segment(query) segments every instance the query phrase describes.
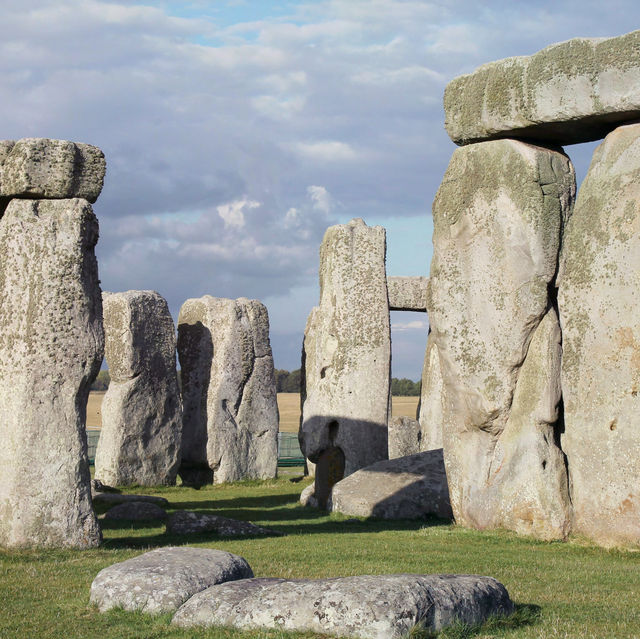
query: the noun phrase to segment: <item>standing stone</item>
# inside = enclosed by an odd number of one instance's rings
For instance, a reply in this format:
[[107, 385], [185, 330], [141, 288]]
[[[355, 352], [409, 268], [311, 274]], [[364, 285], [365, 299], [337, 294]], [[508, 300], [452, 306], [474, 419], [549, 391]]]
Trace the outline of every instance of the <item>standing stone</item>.
[[102, 429], [95, 457], [95, 476], [106, 485], [136, 485], [146, 486], [175, 484], [179, 464], [182, 429], [181, 407], [175, 360], [176, 346], [175, 327], [166, 301], [155, 291], [129, 291], [120, 293], [103, 293], [103, 308], [106, 358], [112, 380], [102, 402]]
[[389, 459], [393, 459], [418, 453], [421, 449], [421, 437], [422, 435], [419, 421], [406, 416], [398, 416], [390, 419], [388, 426], [388, 443]]
[[575, 174], [565, 154], [511, 140], [498, 140], [456, 149], [434, 203], [434, 254], [429, 285], [428, 312], [441, 367], [444, 390], [443, 413], [443, 437], [445, 461], [454, 515], [459, 524], [479, 528], [504, 527], [545, 539], [564, 538], [569, 531], [569, 503], [563, 455], [557, 444], [560, 428], [558, 423], [560, 346], [558, 323], [549, 289], [553, 286], [562, 231], [575, 194]]
[[181, 367], [184, 412], [183, 449], [180, 475], [186, 483], [224, 482], [250, 478], [274, 478], [277, 470], [277, 438], [279, 419], [273, 359], [269, 339], [269, 321], [266, 307], [258, 301], [242, 298], [235, 300], [205, 296], [198, 299], [187, 300], [180, 310], [178, 332], [178, 351]]
[[559, 305], [563, 339], [562, 385], [565, 413], [565, 429], [561, 445], [567, 456], [574, 513], [574, 530], [604, 545], [640, 544], [640, 319], [638, 315], [638, 299], [640, 292], [640, 124], [621, 127], [609, 134], [595, 152], [587, 175], [580, 190], [574, 213], [565, 232], [559, 294]]
[[[383, 227], [369, 227], [359, 218], [347, 224], [330, 227], [325, 234], [320, 251], [320, 303], [310, 314], [305, 332], [303, 362], [306, 395], [303, 406], [301, 427], [299, 436], [303, 453], [317, 466], [316, 471], [316, 491], [325, 496], [329, 486], [320, 486], [323, 476], [341, 480], [329, 471], [336, 468], [339, 455], [335, 452], [324, 454], [327, 450], [339, 449], [344, 457], [344, 476], [387, 457], [387, 425], [390, 401], [390, 329], [385, 267], [386, 237]], [[321, 459], [332, 467], [321, 471]]]
[[418, 411], [418, 419], [420, 427], [420, 451], [425, 451], [443, 448], [442, 430], [443, 418], [443, 404], [444, 392], [439, 353], [431, 331], [428, 336], [423, 369], [420, 401]]
[[89, 203], [82, 199], [50, 201], [13, 199], [0, 222], [0, 397], [0, 546], [42, 546], [91, 547], [100, 544], [101, 536], [91, 502], [85, 419], [89, 388], [100, 367], [104, 345], [100, 288], [94, 248], [98, 238], [98, 223]]

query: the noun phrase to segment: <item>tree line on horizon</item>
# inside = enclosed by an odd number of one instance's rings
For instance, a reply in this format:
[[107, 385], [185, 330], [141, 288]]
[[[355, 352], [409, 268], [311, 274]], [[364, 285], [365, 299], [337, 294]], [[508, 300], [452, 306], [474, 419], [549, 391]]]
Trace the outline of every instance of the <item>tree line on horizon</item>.
[[[278, 393], [290, 392], [299, 394], [301, 386], [301, 370], [288, 371], [283, 369], [275, 369], [276, 387]], [[392, 378], [391, 383], [391, 392], [392, 396], [420, 396], [421, 383], [413, 381], [407, 378]], [[108, 370], [101, 370], [91, 387], [91, 391], [107, 391], [110, 381], [110, 375]], [[178, 378], [180, 382], [180, 376]]]

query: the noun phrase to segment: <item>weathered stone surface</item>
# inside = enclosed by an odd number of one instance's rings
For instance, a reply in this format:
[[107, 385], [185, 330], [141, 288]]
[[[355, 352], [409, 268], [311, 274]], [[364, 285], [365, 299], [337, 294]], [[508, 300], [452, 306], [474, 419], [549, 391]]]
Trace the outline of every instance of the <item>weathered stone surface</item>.
[[143, 502], [155, 504], [159, 506], [169, 506], [169, 501], [165, 498], [158, 496], [113, 493], [109, 492], [92, 492], [92, 500], [94, 503], [109, 504], [119, 504], [133, 502]]
[[224, 625], [242, 628], [273, 628], [290, 631], [303, 631], [366, 639], [401, 639], [419, 622], [428, 630], [437, 631], [458, 620], [470, 624], [482, 622], [489, 616], [509, 615], [514, 607], [504, 586], [492, 578], [469, 575], [400, 575], [361, 576], [316, 580], [254, 579], [214, 586], [194, 596], [180, 608], [171, 622], [182, 627]]
[[183, 448], [180, 474], [184, 482], [197, 484], [212, 480], [216, 483], [251, 478], [271, 478], [277, 475], [277, 436], [279, 419], [274, 369], [269, 339], [268, 311], [259, 301], [242, 298], [234, 300], [205, 296], [198, 299], [187, 300], [180, 311], [178, 333], [178, 351], [181, 367], [183, 402]]
[[[15, 141], [11, 140], [0, 140], [0, 165], [2, 165], [8, 156], [15, 144]], [[1, 170], [0, 173], [1, 176]]]
[[426, 301], [428, 278], [418, 276], [404, 277], [392, 276], [387, 278], [387, 282], [389, 305], [389, 310], [426, 312]]
[[[102, 189], [106, 167], [104, 155], [100, 149], [91, 145], [44, 138], [25, 138], [13, 143], [5, 141], [4, 149], [0, 151], [0, 196], [26, 198], [60, 199], [73, 198], [83, 198], [92, 203], [96, 201]], [[2, 160], [3, 150], [6, 155]], [[10, 145], [10, 151], [5, 152]]]
[[90, 547], [100, 544], [100, 532], [90, 498], [90, 482], [85, 425], [85, 410], [90, 386], [100, 367], [104, 348], [100, 289], [94, 247], [98, 238], [98, 222], [88, 202], [80, 199], [58, 201], [12, 200], [0, 222], [0, 440], [0, 546], [55, 546]]
[[393, 459], [410, 455], [420, 452], [420, 444], [422, 435], [419, 422], [415, 419], [405, 416], [398, 416], [391, 419], [388, 425], [388, 437], [389, 459]]
[[638, 314], [638, 298], [640, 291], [640, 125], [623, 126], [611, 133], [595, 151], [589, 171], [581, 187], [573, 215], [565, 232], [558, 298], [563, 341], [562, 376], [565, 423], [562, 446], [568, 460], [575, 530], [604, 545], [640, 544], [640, 414], [640, 320]]
[[[335, 225], [326, 231], [320, 250], [320, 305], [312, 310], [308, 320], [304, 338], [303, 371], [305, 378], [301, 429], [299, 436], [303, 453], [316, 465], [316, 495], [320, 501], [327, 498], [330, 487], [326, 483], [327, 477], [340, 478], [338, 456], [343, 454], [343, 476], [387, 457], [387, 422], [389, 414], [390, 356], [390, 331], [385, 266], [386, 239], [383, 227], [369, 227], [358, 218], [345, 225]], [[323, 455], [328, 456], [328, 463], [336, 472], [321, 470]], [[329, 449], [340, 451], [328, 453]]]
[[165, 510], [156, 504], [145, 501], [127, 501], [114, 506], [105, 513], [104, 519], [111, 520], [129, 520], [134, 521], [138, 520], [165, 519], [167, 514]]
[[427, 341], [422, 377], [421, 394], [418, 412], [418, 419], [420, 426], [420, 451], [439, 449], [443, 447], [442, 431], [443, 417], [443, 404], [444, 392], [439, 353], [433, 336], [430, 331]]
[[103, 293], [103, 310], [105, 337], [105, 354], [112, 380], [102, 402], [102, 429], [95, 456], [95, 477], [109, 485], [171, 485], [175, 483], [180, 459], [182, 431], [181, 404], [175, 362], [176, 344], [175, 327], [166, 301], [155, 291], [129, 291], [121, 293]]
[[457, 77], [444, 89], [445, 127], [454, 143], [461, 144], [496, 138], [515, 137], [562, 145], [584, 142], [601, 138], [621, 123], [640, 118], [640, 30], [623, 36], [605, 39], [578, 38], [550, 46], [531, 56], [513, 57], [483, 65], [471, 74]]
[[548, 291], [554, 280], [561, 234], [575, 193], [575, 176], [568, 158], [564, 154], [509, 139], [466, 146], [455, 151], [434, 203], [434, 253], [429, 284], [428, 309], [433, 338], [438, 351], [444, 388], [443, 417], [443, 444], [452, 507], [458, 524], [481, 528], [504, 527], [546, 539], [565, 537], [569, 527], [569, 504], [562, 454], [556, 443], [560, 428], [558, 421], [560, 341], [556, 315]]
[[302, 491], [300, 496], [299, 501], [302, 506], [306, 506], [314, 508], [318, 508], [320, 507], [317, 500], [315, 496], [315, 483], [313, 483], [308, 486]]
[[216, 515], [186, 511], [176, 511], [170, 515], [167, 524], [167, 533], [174, 534], [191, 534], [205, 532], [214, 532], [223, 537], [236, 536], [255, 536], [259, 535], [280, 536], [284, 533], [275, 530], [254, 525], [250, 522], [237, 520]]
[[331, 510], [348, 515], [389, 519], [419, 519], [433, 514], [443, 518], [452, 518], [452, 513], [442, 450], [432, 450], [399, 458], [379, 462], [359, 470], [337, 483], [333, 488], [331, 496]]
[[182, 547], [169, 547], [153, 550], [131, 559], [109, 566], [98, 573], [91, 586], [90, 601], [98, 606], [101, 612], [117, 607], [132, 611], [136, 610], [155, 614], [175, 611], [193, 595], [215, 584], [253, 577], [253, 572], [244, 558], [225, 551]]

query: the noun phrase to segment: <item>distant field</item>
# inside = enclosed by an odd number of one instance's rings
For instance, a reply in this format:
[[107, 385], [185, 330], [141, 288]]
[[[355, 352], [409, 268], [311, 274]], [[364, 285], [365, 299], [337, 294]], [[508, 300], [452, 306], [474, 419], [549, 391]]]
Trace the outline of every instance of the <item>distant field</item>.
[[[280, 432], [297, 432], [299, 427], [300, 411], [300, 398], [298, 393], [278, 393], [278, 406], [280, 413]], [[104, 391], [96, 391], [90, 393], [87, 409], [87, 427], [92, 429], [101, 428], [101, 405], [104, 395]], [[406, 415], [415, 418], [419, 397], [392, 397], [392, 416]]]

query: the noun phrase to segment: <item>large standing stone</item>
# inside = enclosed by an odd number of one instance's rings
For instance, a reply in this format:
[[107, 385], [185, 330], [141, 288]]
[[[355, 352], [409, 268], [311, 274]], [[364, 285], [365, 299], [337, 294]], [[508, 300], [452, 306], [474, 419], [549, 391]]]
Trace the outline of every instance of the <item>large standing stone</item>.
[[574, 213], [565, 232], [559, 292], [559, 305], [563, 339], [562, 385], [565, 413], [565, 430], [561, 443], [568, 460], [575, 530], [602, 544], [640, 544], [640, 358], [640, 319], [637, 311], [640, 287], [640, 125], [623, 126], [612, 132], [596, 150], [588, 173], [580, 190]]
[[402, 457], [420, 452], [421, 448], [421, 440], [422, 434], [418, 420], [405, 416], [397, 416], [390, 419], [388, 425], [388, 439], [389, 459]]
[[493, 578], [470, 575], [400, 575], [370, 575], [318, 580], [294, 580], [259, 578], [217, 585], [195, 595], [175, 613], [172, 623], [182, 627], [223, 625], [241, 628], [275, 628], [279, 630], [318, 633], [365, 639], [400, 639], [408, 636], [414, 626], [421, 624], [426, 631], [437, 631], [457, 621], [471, 625], [483, 622], [490, 616], [504, 616], [511, 613], [514, 607], [504, 586]]
[[443, 448], [442, 430], [443, 420], [443, 405], [444, 393], [440, 357], [431, 331], [428, 336], [422, 375], [421, 394], [418, 412], [418, 420], [420, 427], [420, 450], [425, 451]]
[[455, 151], [434, 203], [434, 254], [429, 285], [428, 310], [443, 380], [443, 444], [452, 505], [457, 523], [480, 528], [503, 527], [547, 539], [565, 537], [569, 529], [569, 506], [564, 459], [558, 445], [560, 335], [548, 288], [553, 286], [562, 231], [575, 193], [575, 174], [567, 157], [562, 153], [511, 140], [502, 140], [466, 146]]
[[178, 333], [178, 350], [181, 367], [184, 413], [183, 449], [180, 475], [188, 483], [221, 482], [252, 478], [274, 478], [277, 470], [277, 436], [279, 419], [273, 361], [269, 339], [269, 326], [267, 310], [259, 301], [242, 298], [234, 300], [205, 296], [198, 299], [187, 300], [180, 311]]
[[85, 417], [89, 388], [100, 367], [104, 345], [100, 288], [94, 248], [98, 238], [98, 222], [88, 202], [81, 199], [54, 201], [13, 199], [0, 222], [0, 409], [0, 546], [55, 546], [88, 547], [99, 545], [101, 537], [90, 497], [90, 481], [85, 428]]
[[330, 227], [326, 232], [320, 250], [320, 304], [310, 313], [305, 333], [303, 352], [303, 372], [306, 381], [300, 433], [301, 450], [312, 462], [316, 463], [316, 488], [327, 496], [331, 486], [321, 485], [323, 478], [342, 479], [331, 472], [339, 467], [339, 456], [343, 456], [343, 475], [348, 475], [358, 469], [387, 457], [387, 421], [389, 414], [390, 356], [390, 329], [385, 267], [386, 238], [383, 227], [369, 227], [359, 218], [347, 224]]
[[10, 141], [3, 141], [0, 151], [0, 196], [10, 197], [60, 199], [69, 198], [83, 198], [92, 203], [96, 201], [102, 189], [106, 167], [104, 155], [99, 148], [87, 144], [43, 138], [23, 138], [14, 144]]
[[483, 65], [471, 74], [456, 78], [445, 88], [445, 127], [453, 141], [460, 144], [495, 138], [516, 137], [561, 145], [600, 139], [620, 123], [640, 118], [640, 30], [623, 36], [606, 39], [575, 39], [552, 45], [531, 56], [509, 58]]
[[103, 298], [103, 310], [105, 337], [105, 353], [112, 380], [102, 402], [102, 429], [95, 457], [95, 477], [107, 485], [139, 485], [146, 486], [174, 484], [179, 466], [182, 429], [181, 407], [175, 360], [176, 346], [175, 328], [166, 301], [155, 291], [128, 291], [121, 293], [104, 293]]

